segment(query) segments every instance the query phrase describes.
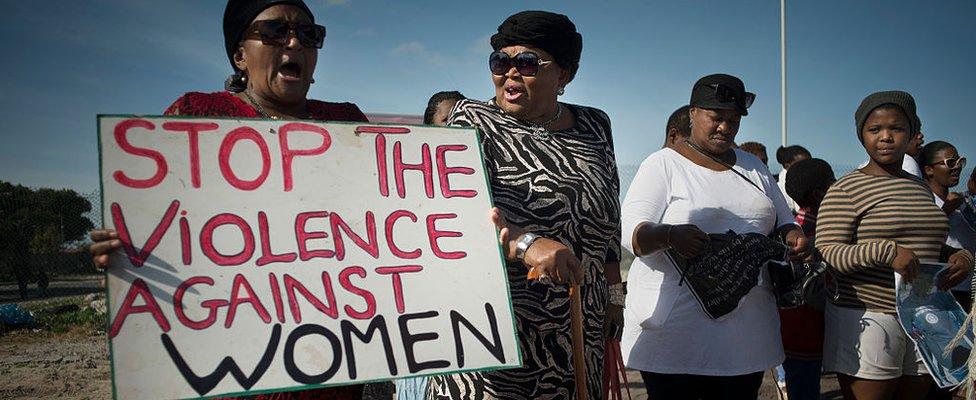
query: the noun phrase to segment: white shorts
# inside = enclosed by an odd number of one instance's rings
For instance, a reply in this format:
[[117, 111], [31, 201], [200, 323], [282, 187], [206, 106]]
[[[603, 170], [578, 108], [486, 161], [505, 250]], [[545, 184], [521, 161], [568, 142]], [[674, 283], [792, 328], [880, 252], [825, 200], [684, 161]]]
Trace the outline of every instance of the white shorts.
[[838, 307], [828, 302], [825, 313], [825, 336], [823, 366], [825, 371], [838, 373], [864, 379], [879, 380], [895, 379], [904, 375], [916, 376], [928, 374], [915, 345], [907, 335], [894, 315], [858, 309]]

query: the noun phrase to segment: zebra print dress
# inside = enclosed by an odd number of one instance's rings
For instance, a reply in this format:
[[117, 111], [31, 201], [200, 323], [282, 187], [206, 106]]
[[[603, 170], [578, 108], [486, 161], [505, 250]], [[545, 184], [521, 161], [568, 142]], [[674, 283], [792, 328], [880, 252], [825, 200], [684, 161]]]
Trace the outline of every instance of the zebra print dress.
[[[620, 261], [619, 237], [620, 233], [619, 183], [613, 149], [609, 117], [603, 112], [594, 108], [564, 104], [576, 117], [576, 127], [566, 130], [538, 134], [534, 127], [505, 114], [492, 102], [463, 100], [455, 107], [450, 120], [451, 125], [478, 128], [495, 205], [501, 209], [509, 221], [529, 231], [565, 243], [580, 259], [586, 276], [581, 291], [583, 302], [588, 399], [601, 399], [604, 344], [602, 328], [607, 297], [607, 289], [603, 265]], [[568, 293], [566, 287], [545, 285], [526, 280], [527, 268], [518, 261], [507, 265], [511, 293], [523, 363], [521, 368], [499, 371], [466, 373], [433, 377], [428, 387], [428, 399], [573, 399], [575, 395]]]

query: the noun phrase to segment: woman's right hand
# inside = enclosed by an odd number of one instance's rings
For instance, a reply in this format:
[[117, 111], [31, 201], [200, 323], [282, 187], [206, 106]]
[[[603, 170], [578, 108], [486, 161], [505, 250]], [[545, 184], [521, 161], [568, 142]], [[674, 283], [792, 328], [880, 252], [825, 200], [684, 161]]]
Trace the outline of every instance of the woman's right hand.
[[[534, 280], [543, 275], [548, 276], [554, 283], [561, 284], [583, 283], [583, 275], [579, 260], [570, 249], [560, 242], [546, 238], [537, 238], [524, 253], [522, 263], [530, 269], [529, 278]], [[526, 232], [520, 227], [509, 223], [499, 208], [495, 207], [490, 210], [490, 219], [499, 232], [499, 240], [506, 260], [511, 261], [516, 260], [516, 241]]]
[[523, 264], [533, 270], [533, 274], [546, 275], [550, 277], [555, 284], [583, 284], [583, 274], [579, 259], [574, 255], [572, 251], [561, 242], [546, 238], [538, 238], [526, 249], [523, 259]]
[[670, 227], [667, 233], [667, 241], [676, 252], [687, 259], [694, 259], [702, 254], [709, 239], [708, 235], [692, 224], [684, 224], [680, 225], [674, 225]]
[[891, 268], [896, 272], [899, 273], [906, 282], [911, 282], [917, 274], [919, 267], [919, 261], [913, 251], [905, 247], [900, 246], [896, 246], [896, 255], [891, 264]]
[[90, 231], [89, 235], [93, 243], [89, 249], [92, 254], [94, 263], [97, 269], [102, 270], [106, 269], [109, 265], [109, 260], [110, 254], [122, 248], [122, 243], [118, 236], [117, 230], [109, 229], [97, 229]]

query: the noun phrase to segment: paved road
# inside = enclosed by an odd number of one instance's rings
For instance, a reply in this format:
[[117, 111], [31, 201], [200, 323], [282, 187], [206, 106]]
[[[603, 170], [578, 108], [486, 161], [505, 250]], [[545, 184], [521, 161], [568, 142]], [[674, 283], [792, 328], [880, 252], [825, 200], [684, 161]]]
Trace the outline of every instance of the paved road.
[[[48, 300], [53, 298], [84, 295], [102, 291], [101, 281], [102, 275], [80, 275], [74, 276], [59, 277], [50, 282], [47, 292], [47, 297], [43, 300]], [[21, 302], [18, 286], [15, 282], [0, 282], [0, 304], [15, 302]], [[28, 287], [28, 301], [34, 301], [42, 299], [36, 284], [32, 283]]]

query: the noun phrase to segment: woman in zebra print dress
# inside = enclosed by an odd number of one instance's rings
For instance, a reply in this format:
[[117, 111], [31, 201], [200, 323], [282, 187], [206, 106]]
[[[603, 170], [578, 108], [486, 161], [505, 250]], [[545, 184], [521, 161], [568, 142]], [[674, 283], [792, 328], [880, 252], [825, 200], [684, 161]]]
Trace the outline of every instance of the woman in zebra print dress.
[[[487, 102], [463, 100], [453, 110], [450, 125], [478, 127], [482, 134], [481, 142], [496, 207], [495, 217], [502, 234], [523, 363], [521, 368], [500, 371], [467, 373], [434, 377], [428, 388], [428, 397], [435, 399], [597, 399], [601, 398], [605, 321], [622, 322], [619, 263], [619, 186], [608, 116], [599, 109], [557, 102], [557, 98], [576, 73], [583, 40], [566, 16], [533, 10], [508, 17], [491, 41], [494, 51], [489, 59], [496, 91], [495, 98]], [[583, 304], [588, 394], [577, 396], [574, 377], [568, 291], [563, 282], [580, 282]], [[527, 281], [528, 268], [540, 269], [542, 276], [538, 281]], [[615, 295], [609, 297], [608, 284], [614, 289]]]

